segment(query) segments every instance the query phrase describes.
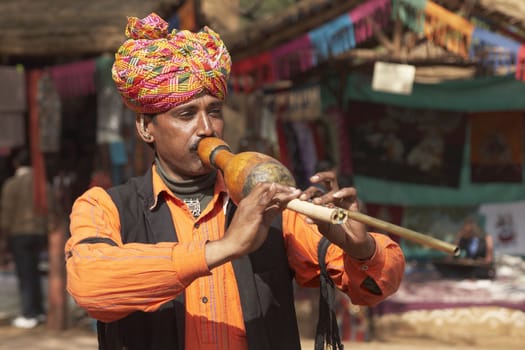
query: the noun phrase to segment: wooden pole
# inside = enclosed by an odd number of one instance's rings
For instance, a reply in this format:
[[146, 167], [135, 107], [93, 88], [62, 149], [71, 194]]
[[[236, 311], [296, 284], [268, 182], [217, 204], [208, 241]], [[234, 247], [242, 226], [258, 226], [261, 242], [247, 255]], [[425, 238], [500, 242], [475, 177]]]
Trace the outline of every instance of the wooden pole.
[[48, 297], [48, 309], [47, 328], [55, 331], [63, 330], [68, 327], [67, 316], [68, 311], [67, 302], [67, 296], [65, 286], [66, 277], [64, 252], [65, 238], [65, 234], [64, 225], [58, 225], [58, 227], [50, 232], [48, 237], [49, 247]]

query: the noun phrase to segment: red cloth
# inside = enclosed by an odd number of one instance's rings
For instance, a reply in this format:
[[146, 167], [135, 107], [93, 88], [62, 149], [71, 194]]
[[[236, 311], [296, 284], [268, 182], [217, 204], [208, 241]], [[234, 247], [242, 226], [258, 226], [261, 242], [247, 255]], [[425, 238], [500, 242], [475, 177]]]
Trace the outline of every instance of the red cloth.
[[516, 74], [515, 72], [516, 79], [520, 80], [525, 81], [525, 45], [522, 45], [519, 51], [517, 56], [516, 69]]
[[95, 93], [96, 91], [95, 82], [96, 60], [88, 60], [86, 61], [82, 61], [56, 66], [50, 69], [51, 74], [54, 83], [60, 96], [62, 97], [83, 96]]
[[266, 52], [234, 63], [231, 72], [234, 91], [239, 91], [250, 92], [265, 84], [271, 83], [275, 80], [273, 67], [270, 52]]

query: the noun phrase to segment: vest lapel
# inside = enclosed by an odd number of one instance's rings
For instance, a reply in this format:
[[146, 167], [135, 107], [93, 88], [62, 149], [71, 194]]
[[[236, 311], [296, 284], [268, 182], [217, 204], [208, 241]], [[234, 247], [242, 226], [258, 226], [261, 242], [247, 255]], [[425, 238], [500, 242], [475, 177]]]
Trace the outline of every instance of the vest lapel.
[[[141, 182], [138, 187], [138, 193], [143, 202], [143, 208], [148, 234], [152, 239], [151, 243], [166, 242], [178, 242], [177, 236], [169, 208], [162, 196], [159, 197], [157, 205], [153, 210], [149, 210], [154, 203], [153, 183], [152, 176], [152, 169], [150, 168], [146, 175], [142, 177]], [[185, 348], [185, 293], [181, 293], [173, 300], [167, 304], [172, 303], [175, 310], [178, 348], [181, 350]]]
[[245, 256], [232, 262], [238, 286], [238, 287], [248, 343], [249, 350], [270, 350], [270, 346], [263, 317], [253, 273], [251, 262], [248, 256]]
[[[251, 262], [249, 256], [245, 256], [232, 261], [239, 292], [249, 349], [252, 350], [270, 350], [270, 345], [263, 317], [260, 303]], [[227, 209], [226, 228], [228, 227], [236, 208], [230, 200]]]
[[155, 201], [153, 190], [152, 171], [151, 167], [143, 178], [138, 187], [138, 193], [142, 200], [143, 200], [144, 208], [143, 208], [147, 226], [155, 243], [162, 242], [178, 242], [170, 211], [162, 195], [157, 199], [159, 201], [154, 209], [150, 210]]

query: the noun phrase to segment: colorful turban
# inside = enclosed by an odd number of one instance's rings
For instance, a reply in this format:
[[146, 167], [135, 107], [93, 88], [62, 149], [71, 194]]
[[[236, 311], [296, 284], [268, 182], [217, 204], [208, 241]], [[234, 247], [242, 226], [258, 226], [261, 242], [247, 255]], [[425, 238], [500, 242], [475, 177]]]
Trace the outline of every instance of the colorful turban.
[[227, 92], [227, 83], [231, 66], [231, 57], [219, 35], [207, 27], [196, 33], [185, 30], [173, 30], [168, 34], [168, 23], [154, 13], [142, 19], [128, 16], [128, 23], [126, 29], [126, 35], [129, 39], [124, 42], [115, 55], [115, 61], [112, 68], [112, 76], [125, 104], [134, 111], [140, 113], [157, 113], [164, 112], [188, 101], [197, 95], [206, 92], [220, 99], [224, 99]]

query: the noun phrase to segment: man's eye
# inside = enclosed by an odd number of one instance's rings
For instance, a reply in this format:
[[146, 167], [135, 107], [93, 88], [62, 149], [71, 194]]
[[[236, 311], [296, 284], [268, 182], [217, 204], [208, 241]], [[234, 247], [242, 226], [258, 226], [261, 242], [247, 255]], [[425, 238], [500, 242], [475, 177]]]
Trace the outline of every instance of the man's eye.
[[215, 110], [211, 110], [209, 113], [209, 114], [219, 116], [223, 115], [222, 114], [222, 109], [213, 109]]
[[191, 118], [193, 115], [193, 113], [189, 112], [183, 112], [179, 114], [179, 117], [184, 118]]

